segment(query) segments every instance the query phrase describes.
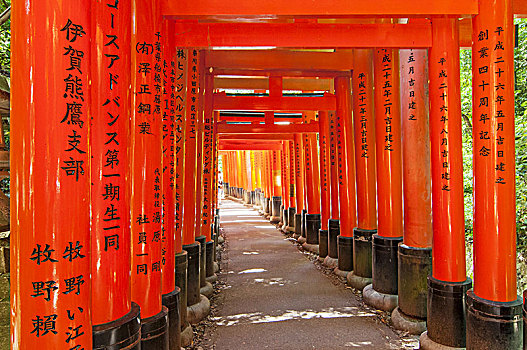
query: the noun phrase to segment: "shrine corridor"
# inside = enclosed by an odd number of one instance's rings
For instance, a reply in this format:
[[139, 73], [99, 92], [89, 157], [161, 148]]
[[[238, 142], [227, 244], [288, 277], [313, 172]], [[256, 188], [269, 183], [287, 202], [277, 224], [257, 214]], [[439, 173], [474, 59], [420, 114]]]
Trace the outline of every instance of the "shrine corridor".
[[236, 201], [222, 200], [220, 206], [220, 216], [226, 242], [226, 249], [222, 256], [222, 271], [219, 277], [227, 286], [220, 294], [215, 317], [217, 328], [209, 337], [209, 344], [204, 344], [205, 349], [215, 344], [216, 349], [340, 349], [349, 348], [372, 349], [412, 349], [417, 342], [402, 341], [394, 331], [379, 321], [378, 317], [364, 306], [362, 302], [342, 284], [336, 286], [280, 232], [255, 210]]

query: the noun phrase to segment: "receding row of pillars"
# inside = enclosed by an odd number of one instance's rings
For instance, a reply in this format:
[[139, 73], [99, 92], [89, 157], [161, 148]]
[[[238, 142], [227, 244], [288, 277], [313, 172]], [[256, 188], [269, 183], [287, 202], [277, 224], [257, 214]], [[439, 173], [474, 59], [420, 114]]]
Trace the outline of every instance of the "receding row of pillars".
[[280, 148], [268, 150], [222, 152], [226, 194], [256, 206], [284, 231], [293, 234], [304, 247], [346, 279], [348, 284], [362, 291], [365, 302], [379, 309], [392, 311], [392, 320], [396, 327], [421, 335], [421, 348], [434, 349], [441, 345], [454, 348], [485, 349], [519, 349], [523, 347], [522, 301], [516, 291], [516, 255], [514, 157], [513, 25], [509, 1], [495, 3], [480, 1], [480, 14], [473, 19], [473, 63], [474, 253], [474, 281], [466, 275], [460, 90], [459, 35], [457, 19], [432, 19], [433, 45], [430, 50], [397, 50], [393, 49], [355, 50], [352, 79], [335, 77], [336, 112], [318, 112], [318, 145], [315, 134], [295, 134], [293, 140], [280, 141]]

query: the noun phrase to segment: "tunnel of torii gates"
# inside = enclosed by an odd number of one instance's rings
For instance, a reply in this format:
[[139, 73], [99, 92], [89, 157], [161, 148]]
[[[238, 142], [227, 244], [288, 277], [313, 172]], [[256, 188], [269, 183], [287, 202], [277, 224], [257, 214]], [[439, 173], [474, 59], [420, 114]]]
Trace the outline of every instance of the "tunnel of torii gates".
[[[392, 311], [393, 324], [425, 331], [420, 339], [422, 348], [521, 349], [523, 342], [522, 301], [516, 291], [514, 80], [514, 16], [527, 16], [526, 0], [391, 0], [261, 1], [90, 0], [29, 0], [12, 2], [11, 235], [11, 340], [13, 349], [177, 349], [192, 342], [192, 326], [207, 316], [211, 283], [215, 280], [216, 248], [219, 233], [218, 188], [222, 185], [226, 195], [257, 206], [284, 230], [289, 232], [363, 293], [365, 302], [377, 308]], [[465, 263], [459, 48], [472, 48], [474, 196], [474, 279], [467, 278]]]

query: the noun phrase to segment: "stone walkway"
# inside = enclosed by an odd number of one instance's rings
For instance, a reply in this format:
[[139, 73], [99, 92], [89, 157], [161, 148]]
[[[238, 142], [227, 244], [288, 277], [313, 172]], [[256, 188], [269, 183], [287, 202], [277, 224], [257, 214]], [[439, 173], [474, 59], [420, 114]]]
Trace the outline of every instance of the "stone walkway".
[[226, 240], [226, 249], [222, 256], [222, 272], [219, 277], [225, 285], [219, 296], [214, 321], [217, 325], [216, 330], [208, 336], [210, 344], [203, 344], [204, 348], [229, 349], [343, 349], [351, 348], [370, 349], [412, 349], [411, 345], [403, 341], [371, 311], [365, 308], [360, 300], [343, 285], [335, 285], [281, 233], [254, 210], [234, 201], [223, 200], [221, 204], [220, 217]]

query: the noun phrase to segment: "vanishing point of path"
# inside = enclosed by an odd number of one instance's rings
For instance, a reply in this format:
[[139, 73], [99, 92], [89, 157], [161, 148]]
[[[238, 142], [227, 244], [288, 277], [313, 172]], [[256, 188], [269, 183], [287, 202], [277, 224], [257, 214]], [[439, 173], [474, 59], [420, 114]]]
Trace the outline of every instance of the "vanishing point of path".
[[219, 295], [214, 321], [217, 325], [215, 331], [209, 335], [209, 344], [203, 344], [205, 348], [228, 349], [408, 349], [408, 344], [404, 345], [400, 338], [373, 313], [364, 307], [359, 298], [342, 285], [335, 285], [278, 230], [254, 210], [234, 201], [222, 200], [220, 208], [220, 215], [226, 241], [226, 249], [222, 257], [222, 271], [220, 278], [226, 286]]

